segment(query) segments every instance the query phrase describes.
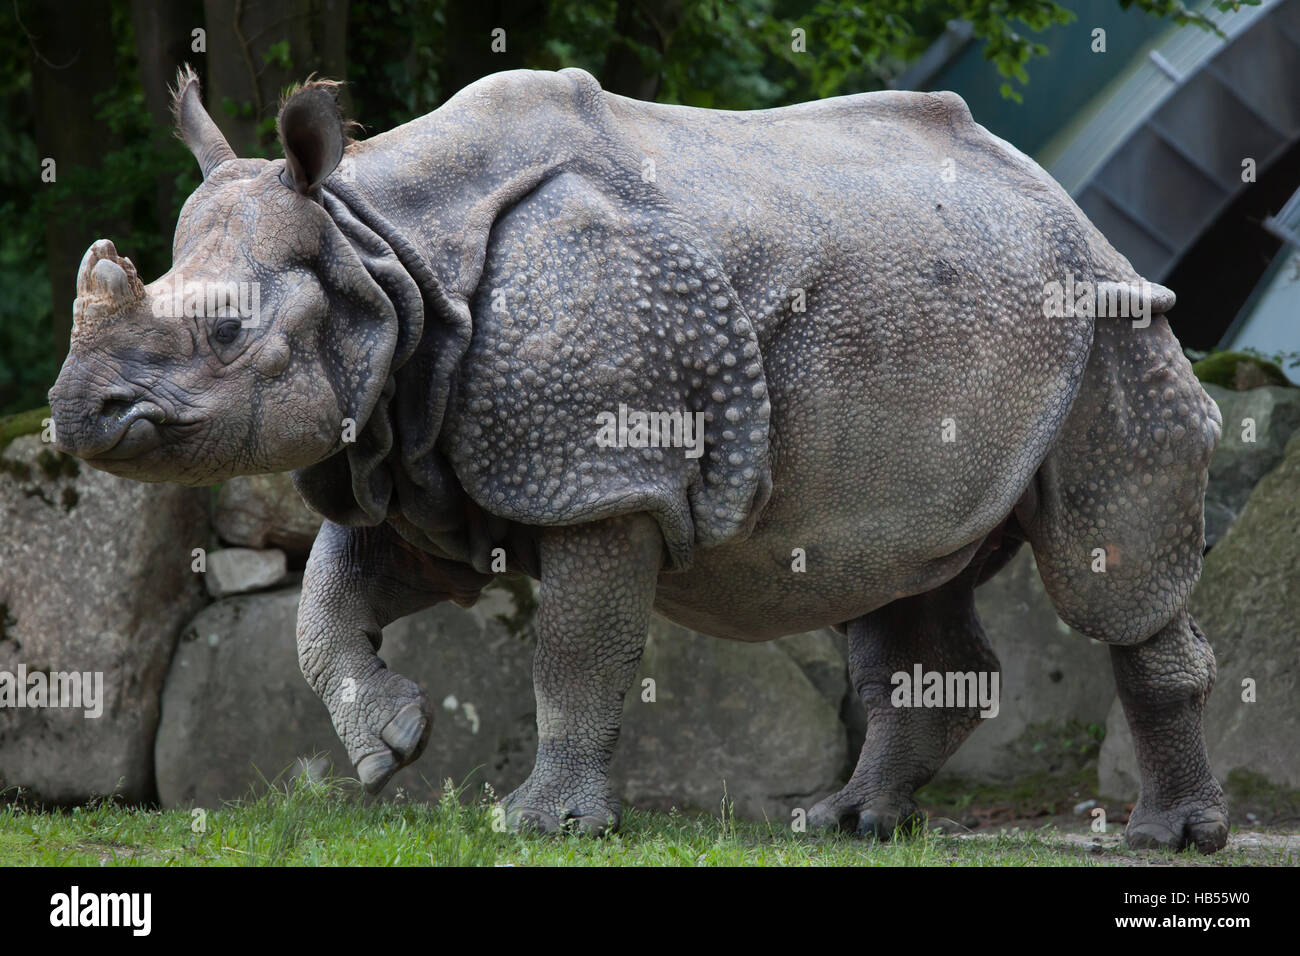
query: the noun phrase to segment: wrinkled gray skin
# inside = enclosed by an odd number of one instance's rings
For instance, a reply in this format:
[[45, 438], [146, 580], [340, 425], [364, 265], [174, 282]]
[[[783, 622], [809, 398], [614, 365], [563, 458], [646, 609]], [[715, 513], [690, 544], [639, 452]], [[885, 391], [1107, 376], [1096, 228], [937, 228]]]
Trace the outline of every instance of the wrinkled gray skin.
[[[645, 104], [606, 93], [583, 71], [499, 73], [471, 85], [434, 113], [362, 143], [347, 143], [329, 85], [308, 86], [289, 99], [279, 119], [286, 161], [237, 160], [204, 112], [193, 76], [181, 77], [177, 120], [205, 175], [177, 222], [173, 272], [146, 287], [107, 241], [96, 243], [83, 263], [72, 349], [51, 395], [60, 447], [118, 476], [196, 484], [291, 468], [304, 499], [328, 517], [308, 565], [297, 631], [301, 663], [370, 791], [420, 754], [433, 712], [420, 687], [386, 668], [376, 652], [386, 623], [445, 598], [468, 605], [504, 562], [541, 580], [535, 685], [540, 746], [533, 775], [504, 802], [511, 826], [602, 832], [620, 819], [606, 776], [652, 611], [716, 636], [753, 642], [833, 624], [848, 631], [851, 676], [870, 714], [866, 742], [849, 784], [810, 810], [811, 823], [884, 836], [921, 819], [913, 796], [980, 721], [974, 709], [890, 707], [892, 672], [994, 670], [998, 665], [973, 610], [973, 590], [1028, 540], [1060, 617], [1108, 645], [1141, 766], [1142, 794], [1127, 831], [1130, 845], [1219, 849], [1227, 838], [1226, 803], [1207, 766], [1200, 717], [1216, 671], [1212, 651], [1185, 607], [1200, 570], [1206, 471], [1221, 425], [1163, 317], [1173, 294], [1148, 286], [1149, 326], [1116, 317], [1044, 318], [1045, 284], [1073, 277], [1133, 287], [1140, 279], [1039, 166], [977, 125], [955, 94], [875, 93], [747, 114]], [[150, 305], [177, 271], [187, 279], [260, 282], [261, 325], [243, 329], [227, 317], [156, 318]], [[705, 452], [597, 446], [597, 414], [629, 409], [705, 412]]]

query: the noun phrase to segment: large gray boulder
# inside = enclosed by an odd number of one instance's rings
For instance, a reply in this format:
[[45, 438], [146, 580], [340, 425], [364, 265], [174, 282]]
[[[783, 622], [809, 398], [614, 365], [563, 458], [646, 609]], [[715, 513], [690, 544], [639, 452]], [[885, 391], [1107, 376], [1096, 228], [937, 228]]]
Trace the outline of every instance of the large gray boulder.
[[1118, 696], [1113, 703], [1106, 722], [1105, 737], [1099, 754], [1098, 765], [1099, 794], [1104, 797], [1127, 801], [1136, 800], [1139, 794], [1140, 776], [1135, 754], [1133, 740]]
[[725, 794], [739, 816], [788, 823], [793, 807], [810, 808], [816, 799], [839, 787], [851, 769], [848, 735], [839, 713], [848, 688], [847, 670], [833, 635], [825, 631], [758, 644], [725, 641], [695, 633], [654, 617], [636, 681], [626, 700], [620, 745], [611, 767], [611, 782], [624, 800], [640, 808], [718, 811]]
[[[628, 698], [622, 748], [614, 768], [615, 783], [624, 799], [646, 805], [717, 809], [726, 786], [739, 814], [782, 818], [836, 786], [850, 767], [846, 731], [839, 717], [848, 688], [846, 667], [834, 635], [824, 632], [761, 645], [744, 645], [708, 638], [655, 619], [638, 680]], [[295, 588], [223, 599], [203, 610], [184, 631], [167, 680], [157, 744], [158, 789], [164, 807], [213, 806], [248, 794], [287, 770], [293, 772], [321, 753], [339, 776], [353, 773], [323, 706], [299, 673], [294, 636], [299, 591]], [[409, 799], [435, 800], [446, 777], [478, 789], [486, 781], [502, 796], [519, 784], [531, 769], [536, 743], [532, 673], [532, 630], [502, 623], [518, 618], [511, 594], [491, 588], [471, 611], [444, 603], [386, 627], [380, 656], [392, 667], [422, 684], [436, 708], [435, 725], [423, 757], [396, 777], [386, 799], [402, 790]], [[642, 678], [655, 679], [655, 702], [642, 701]]]
[[[157, 742], [158, 791], [164, 807], [213, 806], [244, 796], [319, 753], [327, 758], [338, 776], [354, 773], [323, 705], [300, 674], [294, 638], [300, 590], [294, 588], [224, 599], [203, 610], [184, 631], [167, 681]], [[491, 589], [472, 611], [443, 603], [386, 627], [380, 654], [391, 667], [420, 682], [437, 708], [433, 733], [422, 759], [396, 776], [386, 795], [391, 799], [400, 789], [411, 799], [436, 800], [444, 778], [477, 787], [488, 781], [502, 794], [520, 783], [530, 771], [535, 739], [531, 670], [533, 643], [529, 634], [515, 636], [495, 618], [511, 610], [505, 593]]]
[[1234, 391], [1215, 385], [1204, 385], [1206, 390], [1219, 406], [1223, 422], [1222, 436], [1211, 463], [1205, 506], [1207, 547], [1215, 545], [1239, 515], [1255, 484], [1281, 461], [1287, 442], [1300, 427], [1300, 388], [1263, 386], [1243, 391]]
[[977, 611], [1002, 668], [1000, 710], [997, 716], [985, 719], [941, 771], [941, 775], [988, 782], [1003, 782], [1038, 772], [1056, 772], [1065, 768], [1054, 763], [1062, 755], [1036, 745], [1064, 724], [1103, 724], [1116, 691], [1106, 647], [1070, 628], [1057, 616], [1044, 589], [1030, 548], [1026, 545], [1000, 573], [976, 591]]
[[[1300, 667], [1296, 666], [1300, 643], [1300, 438], [1297, 434], [1286, 445], [1284, 460], [1255, 486], [1238, 520], [1206, 559], [1204, 574], [1189, 606], [1215, 649], [1219, 673], [1204, 716], [1207, 746], [1214, 771], [1223, 781], [1238, 767], [1264, 776], [1275, 783], [1300, 788]], [[1254, 689], [1254, 702], [1245, 701], [1247, 680]]]
[[191, 550], [210, 544], [202, 492], [174, 485], [133, 483], [83, 466], [43, 445], [36, 435], [16, 438], [0, 456], [0, 677], [26, 672], [80, 672], [103, 684], [102, 716], [86, 718], [84, 708], [0, 706], [0, 787], [22, 786], [38, 799], [57, 804], [78, 803], [97, 795], [116, 794], [132, 802], [154, 798], [153, 745], [163, 681], [179, 629], [205, 601], [201, 576], [191, 571]]
[[288, 472], [271, 474], [236, 477], [221, 484], [212, 511], [212, 522], [220, 537], [230, 544], [260, 549], [272, 547], [280, 548], [290, 554], [304, 556], [309, 553], [322, 521], [321, 516], [310, 510], [295, 490]]

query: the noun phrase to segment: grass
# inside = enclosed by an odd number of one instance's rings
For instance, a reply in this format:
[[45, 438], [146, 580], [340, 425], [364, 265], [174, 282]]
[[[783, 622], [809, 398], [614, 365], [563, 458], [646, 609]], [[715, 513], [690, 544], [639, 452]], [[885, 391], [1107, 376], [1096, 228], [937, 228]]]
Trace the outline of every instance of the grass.
[[490, 793], [468, 800], [464, 791], [445, 790], [440, 803], [372, 802], [355, 792], [355, 781], [298, 779], [217, 811], [155, 811], [119, 806], [107, 801], [59, 812], [29, 809], [14, 801], [0, 807], [0, 866], [28, 865], [243, 866], [568, 866], [970, 866], [1225, 865], [1295, 865], [1294, 846], [1232, 847], [1209, 859], [1195, 855], [1128, 852], [1114, 830], [1097, 841], [1085, 836], [1082, 823], [1072, 835], [1050, 828], [975, 835], [931, 832], [890, 843], [865, 842], [848, 835], [815, 836], [793, 833], [785, 822], [737, 822], [724, 803], [720, 816], [626, 810], [621, 833], [605, 838], [521, 836], [500, 831]]

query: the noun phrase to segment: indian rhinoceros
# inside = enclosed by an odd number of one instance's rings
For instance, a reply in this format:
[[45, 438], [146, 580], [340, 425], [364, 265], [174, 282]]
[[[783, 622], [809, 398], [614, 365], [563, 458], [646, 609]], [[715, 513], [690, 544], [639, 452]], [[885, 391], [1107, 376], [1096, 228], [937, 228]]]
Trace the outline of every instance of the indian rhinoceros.
[[901, 706], [897, 674], [991, 675], [999, 666], [973, 609], [973, 592], [1027, 541], [1060, 618], [1107, 645], [1141, 769], [1141, 796], [1126, 830], [1130, 846], [1221, 848], [1228, 837], [1226, 803], [1208, 765], [1200, 720], [1216, 672], [1213, 652], [1186, 607], [1201, 568], [1204, 486], [1222, 421], [1169, 330], [1173, 293], [1141, 278], [1040, 166], [980, 126], [954, 93], [876, 92], [748, 113], [644, 103], [605, 92], [586, 71], [506, 71], [473, 83], [427, 117], [354, 143], [330, 82], [310, 82], [288, 95], [277, 119], [284, 160], [238, 159], [202, 106], [196, 76], [183, 71], [174, 97], [178, 129], [204, 176], [178, 218], [171, 271], [147, 286], [108, 240], [94, 243], [81, 263], [70, 352], [50, 396], [59, 447], [117, 476], [197, 485], [289, 469], [302, 498], [326, 518], [305, 572], [297, 636], [302, 672], [324, 702], [364, 785], [375, 792], [425, 747], [433, 712], [420, 686], [388, 669], [377, 654], [384, 625], [443, 599], [469, 605], [498, 572], [524, 572], [541, 581], [534, 676], [539, 742], [534, 771], [503, 803], [511, 827], [605, 832], [621, 819], [607, 774], [652, 612], [720, 638], [757, 642], [831, 625], [847, 633], [851, 680], [869, 712], [865, 742], [850, 781], [808, 811], [810, 825], [884, 836], [924, 819], [913, 796], [982, 719], [973, 701], [936, 697], [937, 707]]

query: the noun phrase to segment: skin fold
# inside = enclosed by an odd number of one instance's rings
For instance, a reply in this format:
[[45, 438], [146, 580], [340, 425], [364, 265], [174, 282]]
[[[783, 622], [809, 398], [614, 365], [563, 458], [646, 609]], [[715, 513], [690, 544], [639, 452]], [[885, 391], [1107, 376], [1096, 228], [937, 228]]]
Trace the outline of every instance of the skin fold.
[[[60, 447], [107, 471], [133, 479], [208, 484], [237, 475], [291, 470], [302, 497], [326, 518], [307, 567], [297, 630], [302, 672], [323, 700], [364, 784], [375, 792], [424, 748], [433, 712], [420, 687], [387, 669], [377, 653], [385, 624], [443, 599], [470, 605], [496, 572], [524, 571], [541, 581], [535, 675], [539, 745], [534, 773], [504, 803], [511, 827], [605, 832], [620, 821], [607, 773], [652, 612], [718, 637], [755, 642], [830, 625], [848, 633], [851, 677], [869, 712], [867, 739], [850, 782], [809, 811], [813, 824], [884, 836], [921, 818], [913, 796], [980, 721], [976, 708], [903, 709], [890, 703], [890, 675], [902, 670], [997, 671], [998, 664], [974, 613], [973, 591], [1027, 541], [1060, 617], [1109, 645], [1142, 772], [1142, 794], [1127, 831], [1131, 845], [1219, 849], [1227, 839], [1226, 806], [1205, 757], [1200, 715], [1214, 678], [1214, 656], [1185, 606], [1200, 571], [1206, 470], [1220, 431], [1219, 412], [1195, 379], [1165, 319], [1173, 294], [1143, 281], [1038, 165], [976, 124], [955, 94], [871, 93], [746, 114], [655, 105], [607, 94], [582, 70], [505, 72], [474, 83], [433, 113], [361, 143], [348, 142], [330, 83], [309, 83], [287, 98], [279, 120], [285, 161], [237, 159], [203, 110], [195, 77], [182, 73], [176, 95], [177, 126], [205, 173], [178, 220], [172, 271], [146, 287], [109, 241], [99, 240], [82, 263], [71, 352], [50, 395]], [[600, 442], [598, 421], [620, 410], [701, 416], [703, 449]], [[224, 282], [257, 287], [260, 315], [158, 314], [175, 286]], [[1045, 309], [1046, 289], [1067, 280], [1127, 294], [1143, 317]]]

